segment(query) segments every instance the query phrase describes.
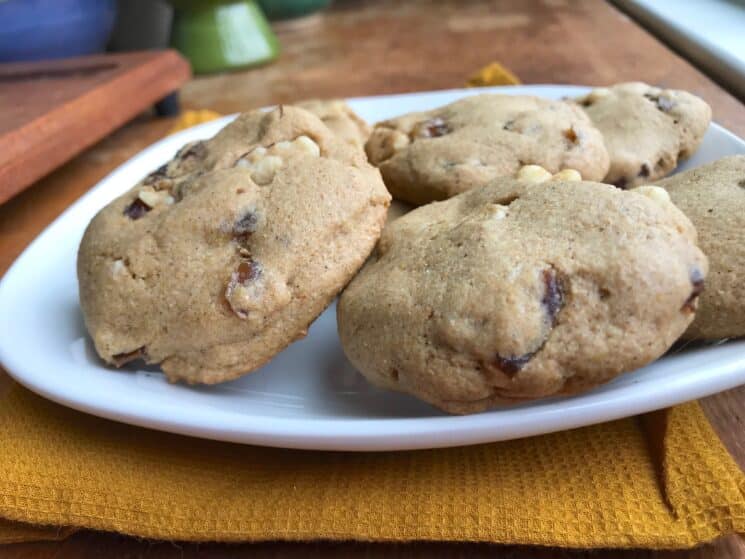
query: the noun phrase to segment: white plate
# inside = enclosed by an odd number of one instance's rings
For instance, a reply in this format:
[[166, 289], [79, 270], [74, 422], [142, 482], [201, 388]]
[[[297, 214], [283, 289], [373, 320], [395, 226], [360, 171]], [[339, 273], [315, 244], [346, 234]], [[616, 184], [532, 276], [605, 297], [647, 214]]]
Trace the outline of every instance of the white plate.
[[[212, 136], [231, 119], [226, 117], [163, 139], [115, 170], [48, 227], [15, 262], [0, 284], [0, 361], [17, 381], [45, 397], [76, 409], [122, 422], [199, 437], [279, 447], [338, 450], [393, 450], [455, 446], [518, 438], [602, 422], [653, 410], [711, 394], [745, 383], [745, 340], [678, 353], [578, 397], [548, 400], [469, 416], [447, 416], [407, 395], [381, 391], [368, 385], [346, 360], [337, 339], [334, 308], [328, 309], [312, 326], [307, 337], [289, 347], [259, 371], [223, 385], [198, 388], [168, 384], [157, 368], [108, 369], [99, 361], [85, 332], [79, 307], [75, 270], [76, 250], [86, 224], [101, 207], [172, 156], [184, 142]], [[353, 99], [349, 103], [370, 122], [407, 112], [439, 106], [457, 98], [487, 90], [472, 89]], [[745, 153], [745, 142], [715, 124], [711, 126], [698, 153], [685, 166], [692, 167], [729, 154]], [[584, 93], [586, 88], [560, 86], [528, 86], [490, 89], [510, 93], [530, 93], [553, 98]]]

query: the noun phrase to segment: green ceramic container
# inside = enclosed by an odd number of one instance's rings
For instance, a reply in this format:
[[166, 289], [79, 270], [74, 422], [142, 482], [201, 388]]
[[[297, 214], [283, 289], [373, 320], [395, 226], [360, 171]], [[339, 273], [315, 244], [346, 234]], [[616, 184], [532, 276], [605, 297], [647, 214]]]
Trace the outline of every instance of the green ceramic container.
[[262, 64], [275, 59], [279, 52], [279, 44], [264, 15], [254, 0], [170, 0], [175, 7], [171, 44], [190, 60], [193, 72], [199, 74], [242, 68]]
[[304, 16], [327, 7], [330, 3], [330, 0], [258, 0], [261, 6], [268, 18], [273, 20], [293, 18]]

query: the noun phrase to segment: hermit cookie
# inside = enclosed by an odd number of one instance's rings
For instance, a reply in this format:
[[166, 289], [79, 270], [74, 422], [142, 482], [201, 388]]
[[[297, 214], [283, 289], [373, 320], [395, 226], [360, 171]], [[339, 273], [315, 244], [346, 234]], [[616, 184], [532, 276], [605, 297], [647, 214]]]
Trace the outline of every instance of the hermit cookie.
[[477, 412], [496, 405], [584, 391], [660, 357], [693, 321], [697, 296], [707, 272], [707, 259], [695, 244], [696, 233], [690, 221], [667, 199], [662, 189], [625, 192], [606, 184], [555, 179], [540, 182], [503, 178], [448, 200], [420, 207], [392, 223], [385, 230], [369, 262], [344, 291], [337, 310], [341, 343], [350, 361], [375, 385], [411, 393], [451, 413]]
[[526, 96], [483, 94], [465, 98], [435, 110], [410, 114], [376, 124], [366, 147], [369, 160], [380, 168], [386, 185], [395, 198], [418, 205], [448, 198], [502, 176], [512, 176], [522, 166], [528, 164], [540, 165], [553, 173], [565, 168], [574, 168], [589, 180], [600, 180], [606, 175], [609, 163], [601, 135], [584, 113], [575, 104]]
[[362, 265], [381, 233], [390, 199], [377, 170], [365, 161], [363, 152], [339, 140], [317, 117], [301, 109], [286, 107], [267, 112], [245, 113], [210, 140], [185, 147], [173, 160], [104, 208], [89, 225], [79, 248], [78, 271], [81, 304], [87, 328], [102, 359], [117, 366], [137, 358], [160, 365], [170, 381], [214, 383], [232, 379], [259, 367], [288, 344], [306, 333], [307, 328]]
[[726, 158], [673, 176], [656, 183], [666, 189], [673, 201], [690, 219], [697, 229], [699, 245], [709, 258], [710, 270], [695, 320], [683, 336], [690, 338], [712, 339], [745, 336], [745, 154]]
[[370, 135], [370, 126], [353, 111], [345, 101], [337, 99], [330, 100], [309, 100], [298, 103], [295, 105], [311, 112], [317, 116], [335, 133], [342, 139], [355, 147], [362, 148]]
[[680, 161], [687, 159], [697, 150], [711, 119], [711, 109], [703, 100], [687, 92], [678, 90], [664, 90], [639, 82], [618, 84], [609, 88], [599, 88], [576, 100], [585, 110], [602, 134], [610, 156], [610, 169], [604, 181], [622, 188], [627, 188], [663, 177], [672, 171]]

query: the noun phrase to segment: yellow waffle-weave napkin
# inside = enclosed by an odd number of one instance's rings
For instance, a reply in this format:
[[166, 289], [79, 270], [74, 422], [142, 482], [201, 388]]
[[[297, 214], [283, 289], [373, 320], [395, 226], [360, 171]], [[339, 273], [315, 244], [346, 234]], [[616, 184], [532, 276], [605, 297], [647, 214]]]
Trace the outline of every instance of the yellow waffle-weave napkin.
[[[15, 385], [0, 402], [0, 516], [10, 521], [64, 527], [83, 527], [161, 539], [238, 541], [281, 540], [450, 540], [576, 547], [624, 547], [687, 548], [731, 532], [745, 533], [745, 479], [712, 430], [698, 404], [691, 403], [653, 414], [529, 439], [452, 449], [382, 453], [309, 452], [256, 447], [192, 439], [110, 422], [55, 405]], [[56, 530], [24, 533], [24, 526], [0, 522], [0, 541], [55, 537]]]

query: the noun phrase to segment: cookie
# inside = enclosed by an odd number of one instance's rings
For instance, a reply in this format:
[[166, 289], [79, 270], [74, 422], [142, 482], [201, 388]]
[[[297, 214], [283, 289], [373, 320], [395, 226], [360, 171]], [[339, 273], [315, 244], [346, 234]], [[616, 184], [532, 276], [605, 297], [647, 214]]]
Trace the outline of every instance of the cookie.
[[301, 109], [286, 107], [267, 112], [245, 113], [210, 140], [187, 145], [167, 164], [144, 178], [134, 188], [102, 209], [89, 225], [79, 247], [78, 272], [81, 305], [87, 327], [99, 355], [107, 362], [118, 366], [137, 358], [160, 365], [170, 381], [213, 383], [229, 380], [256, 369], [294, 340], [304, 336], [309, 325], [333, 299], [368, 257], [383, 227], [390, 198], [376, 169], [365, 161], [363, 152], [339, 140], [317, 117]]
[[337, 310], [339, 335], [347, 357], [374, 385], [407, 392], [452, 413], [478, 412], [493, 406], [584, 391], [659, 358], [692, 322], [708, 261], [695, 244], [696, 230], [660, 187], [626, 192], [606, 184], [537, 176], [538, 183], [506, 177], [448, 200], [420, 207], [387, 226], [369, 262], [343, 292]]
[[577, 169], [584, 178], [602, 180], [608, 169], [608, 156], [600, 134], [583, 111], [571, 103], [524, 96], [483, 94], [465, 98], [435, 110], [413, 113], [376, 124], [366, 146], [369, 161], [379, 167], [387, 187], [395, 198], [417, 205], [448, 198], [502, 176], [511, 176], [524, 164], [537, 164], [553, 172], [568, 167]]
[[708, 104], [701, 99], [685, 91], [662, 89], [639, 82], [617, 84], [609, 88], [597, 88], [587, 95], [576, 100], [584, 109], [602, 134], [610, 157], [610, 168], [604, 181], [621, 188], [628, 188], [666, 176], [682, 161], [691, 156], [699, 146], [711, 120], [711, 110]]
[[713, 339], [745, 336], [745, 154], [725, 158], [673, 176], [655, 183], [667, 190], [672, 200], [687, 216], [697, 229], [699, 245], [709, 259], [710, 270], [695, 319], [683, 337], [694, 339]]
[[295, 105], [311, 112], [317, 116], [336, 134], [346, 142], [361, 149], [369, 137], [371, 129], [369, 125], [354, 112], [344, 100], [335, 99], [333, 100], [309, 100], [300, 102]]

